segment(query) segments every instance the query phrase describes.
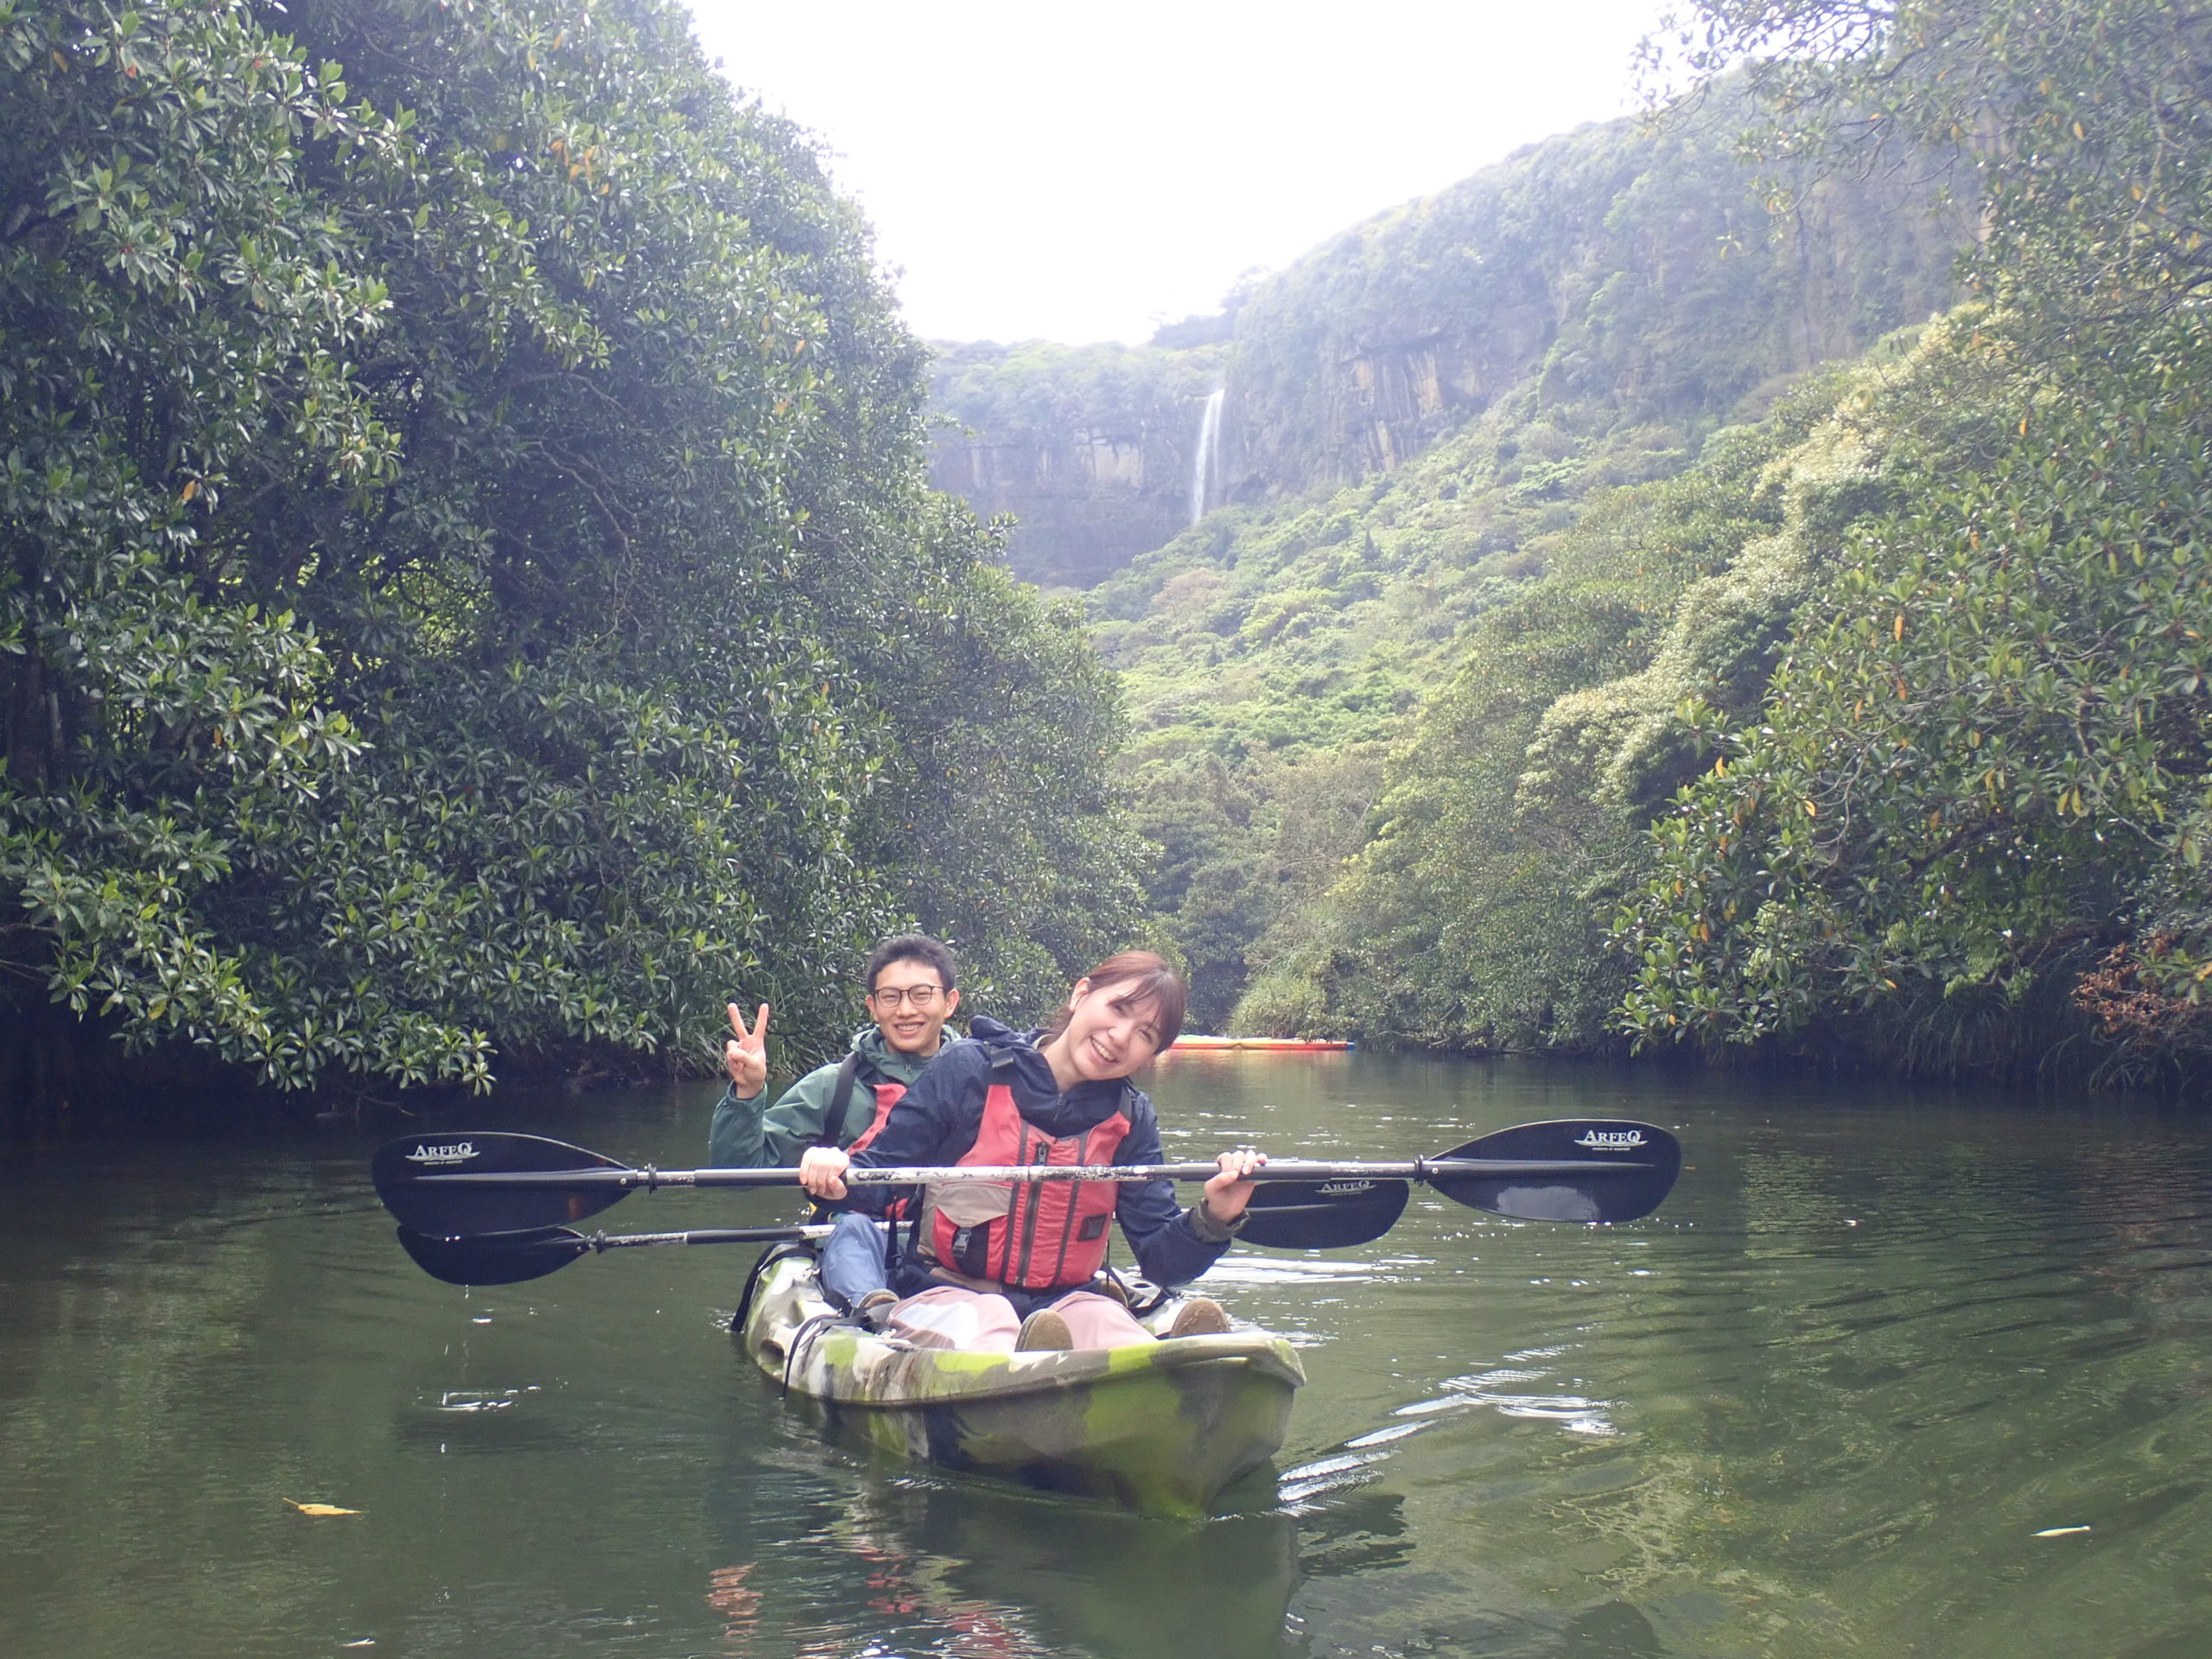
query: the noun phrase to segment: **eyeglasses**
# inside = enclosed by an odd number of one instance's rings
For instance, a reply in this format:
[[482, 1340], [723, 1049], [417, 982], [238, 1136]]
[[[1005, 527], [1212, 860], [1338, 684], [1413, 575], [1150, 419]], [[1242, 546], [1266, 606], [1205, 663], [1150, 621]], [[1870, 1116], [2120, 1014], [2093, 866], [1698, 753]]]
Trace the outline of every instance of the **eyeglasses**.
[[918, 1011], [928, 1009], [937, 1000], [942, 989], [938, 984], [925, 983], [906, 988], [881, 988], [870, 994], [870, 1000], [887, 1010], [897, 1010], [903, 1001]]

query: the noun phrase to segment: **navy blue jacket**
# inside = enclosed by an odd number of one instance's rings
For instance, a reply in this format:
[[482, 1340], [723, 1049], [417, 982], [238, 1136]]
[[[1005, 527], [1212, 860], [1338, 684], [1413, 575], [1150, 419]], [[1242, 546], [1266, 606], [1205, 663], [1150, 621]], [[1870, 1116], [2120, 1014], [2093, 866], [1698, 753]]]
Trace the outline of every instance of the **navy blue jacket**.
[[[1022, 1117], [1056, 1138], [1079, 1133], [1123, 1109], [1131, 1125], [1115, 1159], [1120, 1164], [1165, 1162], [1154, 1107], [1147, 1096], [1119, 1080], [1081, 1083], [1063, 1094], [1034, 1040], [984, 1015], [972, 1020], [970, 1038], [948, 1043], [890, 1112], [875, 1140], [851, 1160], [859, 1167], [954, 1165], [972, 1148], [980, 1131], [985, 1096], [994, 1078], [1008, 1083]], [[1177, 1205], [1173, 1182], [1154, 1180], [1121, 1182], [1115, 1214], [1145, 1278], [1160, 1286], [1179, 1285], [1204, 1273], [1229, 1248], [1230, 1236], [1200, 1213]], [[856, 1203], [876, 1211], [893, 1195], [882, 1188], [853, 1189]]]

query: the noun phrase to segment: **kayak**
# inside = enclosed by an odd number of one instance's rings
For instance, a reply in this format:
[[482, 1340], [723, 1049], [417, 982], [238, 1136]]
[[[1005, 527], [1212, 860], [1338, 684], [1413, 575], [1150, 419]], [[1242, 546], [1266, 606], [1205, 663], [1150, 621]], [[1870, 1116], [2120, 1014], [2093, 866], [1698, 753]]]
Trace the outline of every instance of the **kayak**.
[[838, 1314], [822, 1299], [812, 1252], [798, 1249], [772, 1254], [759, 1268], [741, 1333], [747, 1353], [785, 1390], [815, 1401], [834, 1427], [898, 1454], [1047, 1491], [1105, 1499], [1147, 1513], [1199, 1517], [1225, 1487], [1268, 1460], [1282, 1443], [1294, 1394], [1306, 1378], [1289, 1344], [1265, 1332], [1231, 1332], [1096, 1350], [1001, 1353], [924, 1348], [872, 1332]]
[[1342, 1052], [1352, 1050], [1356, 1045], [1349, 1041], [1256, 1037], [1233, 1037], [1203, 1035], [1185, 1035], [1179, 1037], [1168, 1053], [1186, 1051]]

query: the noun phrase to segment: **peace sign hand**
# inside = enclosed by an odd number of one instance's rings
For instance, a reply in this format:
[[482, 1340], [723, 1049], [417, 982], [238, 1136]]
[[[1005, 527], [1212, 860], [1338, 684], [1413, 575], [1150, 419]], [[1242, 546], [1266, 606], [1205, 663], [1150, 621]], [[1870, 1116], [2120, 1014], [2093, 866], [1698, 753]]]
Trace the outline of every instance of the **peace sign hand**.
[[739, 1099], [749, 1099], [758, 1096], [765, 1087], [767, 1071], [766, 1039], [770, 1011], [768, 1004], [760, 1004], [754, 1025], [748, 1030], [737, 1003], [728, 1004], [728, 1016], [735, 1036], [725, 1045], [725, 1064], [735, 1094]]

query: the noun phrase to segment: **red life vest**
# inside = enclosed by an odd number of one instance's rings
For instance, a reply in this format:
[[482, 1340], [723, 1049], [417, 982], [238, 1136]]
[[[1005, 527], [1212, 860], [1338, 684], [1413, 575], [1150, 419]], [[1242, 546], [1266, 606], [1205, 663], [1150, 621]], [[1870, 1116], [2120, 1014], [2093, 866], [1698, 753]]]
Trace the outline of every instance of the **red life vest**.
[[[855, 1052], [849, 1054], [841, 1067], [817, 1145], [835, 1146], [845, 1125], [852, 1092], [863, 1057]], [[882, 1128], [891, 1111], [907, 1091], [908, 1084], [894, 1080], [878, 1080], [869, 1084], [876, 1102], [874, 1115], [868, 1127], [850, 1142], [849, 1150], [856, 1152], [868, 1146]], [[884, 1209], [885, 1218], [895, 1222], [903, 1218], [909, 1210], [906, 1199], [893, 1199]]]
[[[841, 1065], [814, 1145], [827, 1147], [847, 1145], [840, 1138], [849, 1116], [849, 1103], [861, 1067], [869, 1064], [858, 1051], [849, 1052]], [[857, 1151], [869, 1145], [882, 1128], [891, 1110], [908, 1090], [906, 1083], [881, 1078], [869, 1084], [876, 1103], [872, 1120], [865, 1129], [849, 1144], [848, 1150]]]
[[[1103, 1267], [1120, 1189], [1117, 1182], [1054, 1180], [987, 1188], [992, 1204], [1006, 1194], [1004, 1212], [962, 1225], [939, 1205], [954, 1198], [950, 1186], [930, 1194], [930, 1245], [938, 1263], [969, 1277], [1034, 1290], [1087, 1284]], [[958, 1161], [961, 1166], [1051, 1165], [1063, 1166], [1111, 1164], [1131, 1125], [1122, 1109], [1086, 1130], [1056, 1138], [1023, 1118], [1007, 1084], [995, 1082], [988, 1086], [976, 1142]]]
[[858, 1151], [868, 1146], [881, 1130], [892, 1109], [907, 1091], [907, 1084], [894, 1081], [880, 1081], [871, 1085], [876, 1102], [874, 1116], [867, 1128], [851, 1142], [849, 1150]]

